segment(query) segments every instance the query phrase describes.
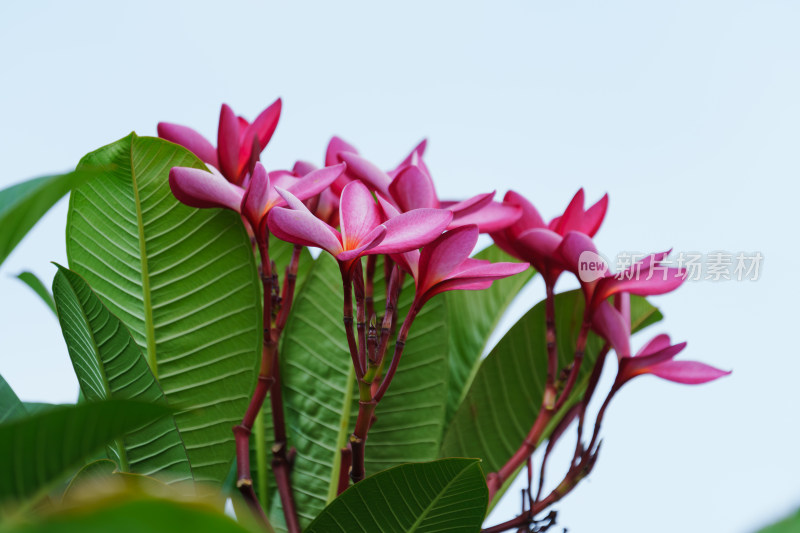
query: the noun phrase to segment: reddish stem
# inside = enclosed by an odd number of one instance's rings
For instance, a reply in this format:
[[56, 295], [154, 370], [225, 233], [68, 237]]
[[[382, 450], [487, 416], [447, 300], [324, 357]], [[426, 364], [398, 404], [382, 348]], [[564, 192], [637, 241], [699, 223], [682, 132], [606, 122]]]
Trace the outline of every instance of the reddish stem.
[[338, 479], [337, 496], [349, 488], [350, 482], [349, 475], [352, 463], [352, 451], [348, 443], [348, 446], [341, 449], [340, 452], [341, 456], [339, 480]]
[[349, 349], [356, 376], [359, 381], [363, 378], [366, 369], [361, 366], [355, 335], [353, 331], [353, 301], [352, 278], [352, 273], [345, 265], [341, 265], [341, 271], [343, 286], [343, 321]]
[[546, 297], [545, 311], [546, 327], [546, 343], [548, 359], [547, 381], [546, 381], [543, 404], [544, 409], [552, 409], [555, 403], [557, 391], [555, 385], [556, 375], [558, 371], [558, 354], [555, 321], [555, 306], [554, 283], [545, 277]]

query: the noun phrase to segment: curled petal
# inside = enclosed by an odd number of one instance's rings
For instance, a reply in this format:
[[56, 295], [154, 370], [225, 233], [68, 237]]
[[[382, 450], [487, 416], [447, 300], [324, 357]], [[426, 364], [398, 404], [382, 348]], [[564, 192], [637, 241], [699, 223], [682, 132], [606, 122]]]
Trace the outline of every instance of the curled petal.
[[314, 164], [304, 161], [297, 161], [294, 166], [292, 171], [295, 175], [300, 177], [304, 176], [312, 171], [316, 170], [317, 168]]
[[496, 191], [491, 191], [493, 192], [480, 194], [459, 202], [442, 202], [441, 207], [453, 211], [455, 218], [459, 218], [475, 212], [482, 209], [491, 203]]
[[392, 180], [388, 187], [389, 192], [399, 207], [404, 211], [408, 211], [419, 208], [439, 208], [439, 203], [432, 180], [426, 175], [417, 166], [408, 166], [398, 174], [396, 178]]
[[254, 170], [241, 204], [241, 212], [250, 223], [253, 228], [259, 228], [261, 224], [262, 219], [267, 213], [271, 189], [270, 178], [268, 174], [261, 163], [257, 163]]
[[478, 239], [479, 232], [477, 226], [471, 225], [455, 229], [442, 234], [422, 249], [419, 265], [419, 277], [418, 290], [424, 292], [437, 283], [449, 277], [454, 270], [469, 257]]
[[380, 224], [370, 232], [362, 239], [359, 247], [357, 248], [347, 250], [336, 256], [337, 260], [344, 262], [347, 262], [359, 257], [379, 244], [384, 238], [386, 234], [386, 228]]
[[377, 247], [372, 249], [369, 253], [376, 253], [389, 254], [405, 252], [419, 248], [431, 242], [443, 232], [452, 219], [452, 215], [449, 211], [438, 209], [416, 209], [392, 218], [383, 223], [387, 230], [386, 237]]
[[187, 205], [200, 208], [223, 207], [239, 212], [244, 192], [241, 188], [229, 183], [222, 175], [195, 168], [173, 167], [169, 173], [169, 179], [170, 187], [175, 197], [181, 202]]
[[648, 372], [667, 380], [679, 383], [688, 384], [700, 384], [709, 382], [730, 374], [730, 371], [724, 371], [700, 362], [690, 361], [669, 361], [653, 367]]
[[669, 336], [665, 334], [660, 334], [653, 338], [634, 355], [634, 357], [645, 357], [665, 349], [671, 346], [671, 341]]
[[423, 171], [426, 175], [430, 174], [421, 159], [426, 149], [427, 143], [427, 139], [423, 139], [396, 168], [386, 173], [393, 179], [403, 170], [408, 166], [413, 164], [414, 165], [421, 166]]
[[517, 235], [529, 229], [548, 227], [536, 208], [525, 197], [514, 191], [508, 191], [504, 197], [503, 203], [520, 206], [522, 213], [520, 217], [512, 226], [512, 234]]
[[188, 149], [204, 162], [215, 167], [219, 167], [217, 152], [213, 145], [204, 137], [194, 130], [185, 126], [170, 123], [160, 122], [157, 127], [158, 137], [182, 146]]
[[588, 251], [597, 254], [597, 250], [590, 237], [582, 233], [575, 231], [571, 231], [566, 234], [558, 248], [558, 252], [568, 270], [576, 274], [579, 269], [579, 262], [581, 254]]
[[378, 193], [376, 195], [381, 212], [382, 216], [382, 220], [387, 220], [401, 214], [400, 210], [388, 200]]
[[345, 170], [345, 164], [339, 164], [333, 166], [311, 171], [303, 177], [294, 181], [292, 185], [287, 190], [301, 200], [305, 200], [319, 194], [333, 183]]
[[347, 250], [359, 248], [363, 244], [362, 240], [381, 223], [379, 212], [372, 194], [364, 184], [355, 180], [344, 187], [340, 200], [339, 215], [341, 225], [343, 246]]
[[254, 136], [258, 142], [259, 149], [262, 150], [267, 146], [277, 127], [282, 109], [282, 101], [279, 97], [276, 101], [267, 108], [248, 126], [248, 130], [244, 137], [245, 140]]
[[582, 187], [575, 195], [565, 210], [563, 215], [551, 222], [551, 227], [555, 222], [555, 227], [550, 228], [562, 235], [566, 235], [569, 231], [580, 231], [584, 212], [584, 191]]
[[343, 251], [340, 235], [337, 231], [320, 220], [311, 213], [301, 201], [288, 192], [282, 189], [277, 189], [290, 208], [278, 207], [271, 209], [268, 215], [268, 227], [275, 236], [285, 241], [301, 245], [319, 247], [329, 252], [335, 257]]
[[607, 211], [609, 198], [607, 193], [601, 199], [585, 212], [579, 231], [584, 233], [591, 237], [595, 235], [599, 229], [603, 221]]
[[220, 115], [218, 134], [218, 158], [221, 172], [233, 183], [239, 184], [242, 166], [239, 159], [240, 151], [240, 124], [238, 119], [230, 107], [226, 104], [222, 104]]
[[340, 152], [338, 155], [343, 162], [347, 163], [348, 169], [348, 175], [362, 181], [371, 189], [381, 193], [387, 196], [391, 196], [389, 191], [390, 177], [378, 167], [366, 159], [352, 152]]
[[456, 215], [450, 229], [465, 225], [473, 224], [477, 225], [481, 233], [492, 233], [497, 232], [509, 226], [518, 220], [522, 213], [522, 211], [520, 207], [492, 201], [480, 209], [474, 211], [470, 210], [465, 215]]
[[523, 232], [518, 238], [519, 243], [532, 255], [531, 260], [536, 262], [547, 261], [552, 261], [561, 262], [561, 258], [557, 251], [562, 242], [562, 237], [553, 231], [545, 228], [536, 228]]
[[335, 165], [342, 162], [337, 155], [341, 152], [348, 152], [358, 154], [358, 150], [353, 146], [337, 136], [333, 136], [329, 142], [326, 150], [325, 161], [325, 165], [328, 166]]
[[[621, 279], [617, 276], [604, 278], [599, 281], [595, 295], [596, 299], [603, 300], [617, 293], [622, 292], [643, 296], [665, 294], [678, 288], [684, 281], [687, 273], [681, 269], [669, 268], [660, 273], [655, 273], [647, 271], [628, 279]], [[649, 273], [654, 275], [648, 279]]]
[[608, 302], [604, 301], [592, 315], [592, 327], [600, 336], [610, 343], [616, 352], [619, 359], [629, 358], [631, 353], [630, 346], [630, 334], [629, 327], [621, 313], [612, 307]]
[[649, 369], [671, 360], [685, 348], [688, 343], [684, 342], [674, 345], [669, 345], [660, 350], [654, 352], [644, 356], [641, 355], [627, 359], [626, 371], [633, 374], [637, 374], [649, 371]]

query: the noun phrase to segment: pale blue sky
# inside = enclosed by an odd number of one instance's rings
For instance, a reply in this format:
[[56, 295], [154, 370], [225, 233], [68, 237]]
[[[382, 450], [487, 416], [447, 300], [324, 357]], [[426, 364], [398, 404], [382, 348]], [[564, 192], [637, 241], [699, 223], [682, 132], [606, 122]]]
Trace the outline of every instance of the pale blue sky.
[[[800, 4], [789, 0], [637, 2], [633, 1], [405, 2], [392, 6], [371, 2], [225, 2], [161, 2], [4, 2], [0, 4], [1, 188], [33, 176], [70, 169], [84, 153], [129, 133], [153, 134], [160, 119], [190, 125], [214, 138], [220, 102], [251, 118], [278, 96], [284, 97], [284, 116], [263, 160], [268, 167], [286, 167], [298, 158], [320, 161], [329, 136], [341, 134], [382, 166], [392, 166], [424, 135], [430, 139], [427, 160], [443, 197], [464, 197], [497, 188], [501, 196], [510, 187], [528, 196], [548, 216], [557, 215], [580, 185], [592, 200], [610, 192], [610, 212], [596, 242], [611, 257], [621, 251], [760, 251], [765, 257], [759, 282], [688, 282], [679, 292], [653, 300], [668, 317], [652, 332], [667, 331], [690, 344], [682, 356], [735, 370], [730, 378], [694, 389], [645, 377], [623, 390], [606, 419], [604, 448], [594, 474], [559, 506], [561, 526], [572, 532], [747, 532], [800, 506], [798, 436], [797, 275], [800, 257], [793, 237], [800, 164]], [[72, 402], [77, 386], [56, 320], [28, 289], [9, 277], [28, 268], [50, 281], [53, 261], [65, 262], [64, 227], [66, 204], [62, 202], [42, 221], [0, 269], [0, 371], [25, 400]], [[542, 287], [537, 282], [514, 308], [517, 315], [541, 297]], [[519, 504], [516, 490], [491, 521], [512, 516]], [[559, 475], [556, 461], [550, 479]]]

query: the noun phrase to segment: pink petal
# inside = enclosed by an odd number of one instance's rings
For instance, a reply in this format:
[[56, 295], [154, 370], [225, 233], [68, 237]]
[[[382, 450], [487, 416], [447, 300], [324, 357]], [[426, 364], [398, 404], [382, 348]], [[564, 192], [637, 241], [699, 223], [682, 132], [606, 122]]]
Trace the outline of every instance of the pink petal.
[[317, 195], [327, 188], [344, 172], [346, 166], [344, 163], [312, 171], [303, 177], [294, 181], [294, 182], [287, 190], [302, 201]]
[[419, 267], [420, 281], [418, 285], [418, 290], [424, 292], [437, 283], [448, 277], [459, 265], [467, 259], [472, 252], [479, 236], [478, 227], [471, 225], [449, 231], [438, 237], [432, 242], [424, 246], [421, 253]]
[[512, 226], [514, 233], [518, 234], [526, 230], [536, 228], [545, 228], [547, 226], [536, 208], [524, 197], [514, 191], [508, 191], [505, 196], [503, 202], [512, 205], [516, 205], [522, 208], [522, 213], [519, 220]]
[[677, 355], [686, 347], [687, 343], [683, 342], [675, 345], [668, 345], [659, 350], [646, 355], [640, 355], [630, 358], [627, 363], [628, 371], [634, 374], [642, 373], [663, 363], [671, 360]]
[[597, 254], [597, 250], [590, 237], [582, 233], [575, 231], [571, 231], [565, 235], [558, 249], [559, 254], [570, 271], [577, 273], [579, 269], [579, 263], [580, 255], [584, 252], [590, 252]]
[[196, 131], [188, 127], [172, 123], [160, 122], [157, 127], [158, 137], [182, 146], [188, 149], [204, 162], [213, 166], [218, 167], [217, 151], [211, 143]]
[[380, 194], [376, 194], [376, 195], [381, 212], [383, 221], [390, 219], [401, 214], [398, 208]]
[[629, 330], [631, 329], [631, 309], [630, 294], [625, 292], [620, 292], [615, 295], [614, 302], [614, 306], [622, 315], [625, 321], [628, 326]]
[[470, 267], [460, 271], [456, 276], [442, 281], [429, 288], [423, 298], [425, 302], [433, 296], [442, 292], [453, 290], [481, 290], [490, 287], [493, 281], [520, 273], [527, 269], [530, 265], [526, 263], [494, 263], [467, 259], [466, 263], [471, 263]]
[[275, 236], [285, 241], [301, 245], [319, 247], [329, 252], [335, 257], [343, 250], [339, 234], [336, 230], [326, 224], [313, 215], [302, 202], [287, 191], [278, 188], [279, 193], [288, 204], [289, 208], [278, 207], [271, 209], [268, 215], [268, 227]]
[[218, 174], [195, 168], [173, 167], [169, 173], [169, 183], [174, 196], [181, 202], [187, 205], [200, 208], [223, 207], [239, 212], [244, 192], [241, 188], [230, 183]]
[[565, 210], [554, 230], [561, 235], [565, 235], [570, 231], [580, 231], [584, 212], [583, 208], [584, 202], [584, 190], [581, 188], [575, 195]]
[[240, 151], [240, 127], [238, 119], [230, 107], [226, 104], [222, 104], [220, 116], [218, 135], [218, 155], [221, 173], [227, 178], [234, 183], [238, 184], [241, 182], [240, 177], [242, 166], [239, 159]]
[[422, 173], [418, 167], [414, 166], [408, 166], [398, 174], [396, 178], [389, 184], [388, 189], [391, 195], [402, 211], [408, 211], [419, 208], [439, 208], [439, 202], [435, 190], [434, 185], [430, 177]]
[[389, 185], [391, 181], [388, 175], [375, 165], [366, 159], [352, 152], [339, 152], [340, 159], [348, 164], [348, 175], [361, 181], [368, 185], [370, 189], [377, 191], [387, 196], [392, 196], [389, 192]]
[[261, 163], [257, 163], [241, 204], [241, 209], [242, 213], [254, 229], [259, 229], [262, 218], [267, 213], [271, 187], [269, 176]]
[[517, 239], [520, 244], [534, 256], [530, 259], [535, 259], [539, 262], [544, 261], [555, 261], [561, 264], [561, 258], [557, 251], [562, 243], [562, 237], [553, 231], [543, 228], [535, 228], [521, 233]]
[[[427, 139], [423, 139], [396, 168], [386, 173], [393, 179], [403, 170], [408, 166], [412, 164], [419, 166], [421, 159], [424, 154], [427, 144]], [[429, 172], [425, 166], [423, 172], [429, 176]], [[420, 166], [424, 167], [424, 163]]]
[[660, 334], [653, 338], [634, 355], [634, 357], [646, 357], [671, 346], [671, 341], [669, 336], [665, 334]]
[[249, 126], [245, 139], [251, 138], [253, 136], [257, 137], [259, 149], [262, 150], [266, 147], [273, 135], [277, 127], [281, 112], [282, 106], [282, 100], [279, 98], [261, 113]]
[[495, 202], [491, 202], [481, 209], [456, 217], [451, 228], [472, 224], [477, 225], [481, 233], [491, 233], [499, 231], [509, 226], [518, 220], [522, 213], [521, 207]]
[[686, 275], [684, 271], [677, 269], [670, 268], [666, 270], [666, 275], [662, 272], [657, 272], [649, 279], [647, 279], [647, 272], [635, 276], [631, 279], [620, 279], [618, 276], [602, 278], [598, 283], [595, 298], [604, 300], [610, 296], [622, 291], [641, 296], [656, 295], [664, 294], [672, 291], [676, 289], [684, 282]]
[[294, 166], [292, 172], [296, 175], [300, 177], [304, 176], [310, 172], [318, 168], [313, 164], [305, 161], [297, 161]]
[[732, 372], [721, 370], [703, 363], [692, 361], [668, 361], [650, 369], [650, 373], [662, 378], [675, 382], [686, 384], [700, 384], [712, 381], [724, 376], [728, 375]]
[[495, 190], [494, 192], [480, 194], [459, 202], [442, 202], [439, 207], [445, 208], [453, 212], [456, 218], [462, 217], [480, 210], [490, 204], [495, 194]]
[[364, 244], [361, 240], [382, 223], [372, 194], [364, 184], [358, 181], [350, 182], [343, 190], [340, 200], [339, 212], [342, 234], [342, 242], [345, 249], [349, 250], [358, 248]]
[[584, 233], [591, 237], [595, 235], [599, 229], [605, 216], [608, 206], [609, 197], [607, 193], [601, 199], [585, 212], [579, 231]]
[[603, 301], [592, 316], [592, 328], [603, 338], [609, 342], [616, 352], [619, 359], [630, 357], [630, 334], [629, 327], [622, 315], [607, 302]]
[[449, 211], [438, 209], [416, 209], [392, 218], [383, 223], [387, 230], [386, 236], [382, 243], [369, 252], [374, 253], [390, 254], [404, 252], [419, 248], [431, 242], [443, 232], [452, 219], [452, 215]]
[[383, 226], [377, 226], [368, 234], [363, 238], [359, 247], [357, 248], [345, 251], [336, 256], [337, 260], [344, 262], [349, 261], [361, 256], [361, 255], [377, 246], [384, 238], [386, 234], [386, 228]]
[[343, 162], [338, 157], [339, 152], [348, 152], [358, 154], [358, 150], [350, 144], [337, 136], [333, 136], [328, 144], [325, 157], [325, 166], [331, 166]]

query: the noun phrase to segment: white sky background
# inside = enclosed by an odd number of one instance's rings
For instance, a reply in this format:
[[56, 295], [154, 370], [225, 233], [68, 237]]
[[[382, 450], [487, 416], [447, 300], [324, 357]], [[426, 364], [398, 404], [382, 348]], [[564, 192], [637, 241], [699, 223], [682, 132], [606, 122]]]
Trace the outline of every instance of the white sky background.
[[[190, 125], [215, 140], [219, 105], [223, 100], [251, 119], [278, 96], [284, 97], [284, 115], [263, 159], [268, 168], [289, 167], [298, 157], [321, 163], [328, 137], [338, 133], [383, 167], [394, 166], [422, 136], [431, 139], [427, 159], [442, 198], [462, 198], [493, 189], [514, 189], [528, 196], [547, 218], [558, 214], [581, 185], [592, 201], [609, 191], [611, 209], [596, 242], [607, 256], [623, 251], [760, 251], [765, 257], [759, 282], [691, 282], [673, 294], [653, 299], [667, 317], [650, 334], [666, 331], [690, 345], [681, 356], [734, 370], [732, 377], [694, 389], [645, 376], [621, 392], [604, 424], [605, 443], [594, 474], [558, 506], [560, 524], [571, 532], [748, 532], [800, 506], [797, 415], [798, 385], [796, 265], [800, 264], [794, 232], [800, 140], [800, 4], [790, 1], [543, 1], [475, 3], [404, 2], [392, 7], [370, 2], [231, 2], [162, 2], [5, 2], [0, 5], [1, 188], [33, 176], [69, 170], [83, 154], [132, 131], [151, 136], [159, 119]], [[71, 402], [78, 389], [57, 322], [36, 296], [11, 276], [30, 268], [49, 282], [55, 272], [49, 261], [66, 262], [64, 239], [66, 204], [63, 200], [34, 230], [0, 269], [0, 372], [24, 400]], [[516, 489], [490, 521], [509, 518], [519, 509]], [[539, 281], [515, 307], [517, 316], [542, 296]], [[559, 476], [556, 462], [549, 479]]]

